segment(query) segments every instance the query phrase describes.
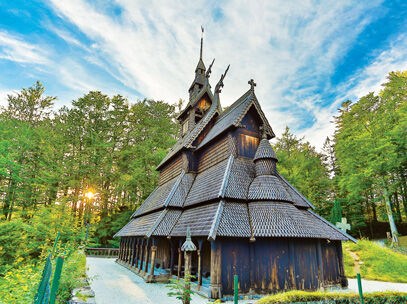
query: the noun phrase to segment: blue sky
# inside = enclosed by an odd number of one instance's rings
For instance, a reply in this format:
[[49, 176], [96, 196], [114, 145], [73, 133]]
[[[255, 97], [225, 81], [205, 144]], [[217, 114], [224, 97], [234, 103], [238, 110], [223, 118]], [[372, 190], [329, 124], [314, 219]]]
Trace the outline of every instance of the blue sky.
[[286, 125], [318, 147], [322, 146], [324, 139], [333, 132], [332, 117], [345, 99], [355, 100], [371, 91], [378, 92], [389, 71], [407, 70], [407, 1], [401, 1], [206, 1], [138, 1], [128, 0], [106, 1], [66, 0], [32, 1], [0, 1], [0, 103], [4, 105], [6, 96], [39, 80], [45, 84], [47, 94], [58, 96], [57, 106], [67, 105], [90, 90], [100, 90], [110, 95], [121, 94], [133, 101], [146, 97], [174, 103], [180, 98], [187, 99], [187, 93], [199, 55], [200, 25], [205, 26], [204, 59], [207, 66], [216, 57], [211, 79], [213, 86], [227, 65], [231, 64], [220, 99], [223, 106], [229, 105], [248, 89], [247, 81], [252, 77], [257, 82], [256, 94], [276, 134], [280, 135]]

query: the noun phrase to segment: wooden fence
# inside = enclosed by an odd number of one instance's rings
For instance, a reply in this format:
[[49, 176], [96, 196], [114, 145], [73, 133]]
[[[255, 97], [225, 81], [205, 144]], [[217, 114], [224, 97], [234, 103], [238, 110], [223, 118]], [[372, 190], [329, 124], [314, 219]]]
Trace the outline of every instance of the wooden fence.
[[94, 257], [110, 257], [115, 258], [113, 257], [118, 257], [119, 249], [120, 248], [86, 248], [86, 250], [85, 252], [87, 256]]

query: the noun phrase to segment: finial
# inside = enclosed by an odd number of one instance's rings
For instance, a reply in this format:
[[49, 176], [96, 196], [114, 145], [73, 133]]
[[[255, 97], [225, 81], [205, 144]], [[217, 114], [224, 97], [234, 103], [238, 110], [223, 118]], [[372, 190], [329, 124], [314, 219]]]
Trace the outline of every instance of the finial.
[[191, 237], [190, 229], [191, 228], [187, 227], [186, 237], [186, 241], [184, 243], [181, 248], [182, 251], [196, 251], [197, 248], [196, 247], [194, 243], [192, 242]]
[[201, 35], [201, 39], [200, 54], [200, 59], [202, 59], [203, 45], [203, 39], [204, 29], [202, 25], [201, 26], [201, 31], [202, 31]]
[[249, 82], [248, 80], [248, 84], [252, 87], [250, 88], [253, 92], [255, 85], [256, 87], [256, 84], [252, 78]]
[[208, 69], [206, 73], [206, 78], [209, 78], [211, 73], [211, 69], [215, 60], [215, 58], [214, 58]]
[[223, 82], [224, 78], [226, 75], [229, 69], [230, 65], [231, 64], [229, 64], [225, 71], [221, 76], [221, 78], [217, 84], [215, 88], [215, 93], [220, 93], [223, 86], [224, 86]]

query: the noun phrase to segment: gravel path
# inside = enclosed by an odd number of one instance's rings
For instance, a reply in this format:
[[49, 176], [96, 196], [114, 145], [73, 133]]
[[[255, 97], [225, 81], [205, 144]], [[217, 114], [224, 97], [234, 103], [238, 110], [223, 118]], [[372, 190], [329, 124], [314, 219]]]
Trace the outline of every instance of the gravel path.
[[[407, 292], [407, 283], [398, 283], [384, 282], [376, 281], [362, 280], [362, 289], [364, 293], [370, 292], [389, 291], [394, 291]], [[355, 279], [348, 279], [349, 285], [349, 289], [357, 293], [358, 293], [358, 289], [357, 280]]]
[[[165, 284], [153, 283], [146, 283], [142, 278], [123, 267], [115, 263], [114, 259], [87, 257], [88, 275], [91, 279], [91, 287], [95, 293], [95, 299], [97, 304], [179, 304], [180, 301], [172, 297], [167, 296], [168, 289]], [[193, 294], [191, 304], [205, 304], [210, 303], [209, 300], [198, 295]], [[255, 303], [254, 299], [249, 301], [240, 301], [238, 302], [244, 304]]]
[[[180, 304], [179, 300], [167, 296], [168, 289], [165, 284], [153, 283], [147, 283], [140, 277], [123, 267], [114, 262], [114, 259], [87, 257], [88, 276], [92, 278], [91, 283], [91, 287], [95, 293], [95, 299], [97, 304]], [[395, 283], [372, 281], [362, 280], [363, 291], [367, 292], [391, 290], [407, 292], [407, 283]], [[206, 304], [210, 301], [198, 295], [193, 295], [191, 304]], [[349, 279], [349, 289], [358, 293], [357, 283], [356, 279]], [[238, 304], [246, 304], [255, 303], [255, 300], [240, 300]]]

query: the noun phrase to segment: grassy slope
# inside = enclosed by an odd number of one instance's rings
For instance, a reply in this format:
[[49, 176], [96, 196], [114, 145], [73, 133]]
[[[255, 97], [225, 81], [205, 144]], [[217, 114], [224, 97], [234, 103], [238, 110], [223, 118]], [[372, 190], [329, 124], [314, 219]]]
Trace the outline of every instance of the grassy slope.
[[344, 250], [345, 272], [347, 276], [351, 277], [355, 275], [350, 264], [349, 256], [347, 256], [346, 249], [355, 252], [363, 263], [360, 266], [360, 270], [362, 278], [372, 280], [407, 283], [407, 256], [382, 247], [372, 242], [365, 240], [359, 240], [357, 244], [349, 243], [351, 242], [344, 243]]
[[407, 236], [400, 236], [399, 238], [399, 242], [401, 247], [407, 248]]

